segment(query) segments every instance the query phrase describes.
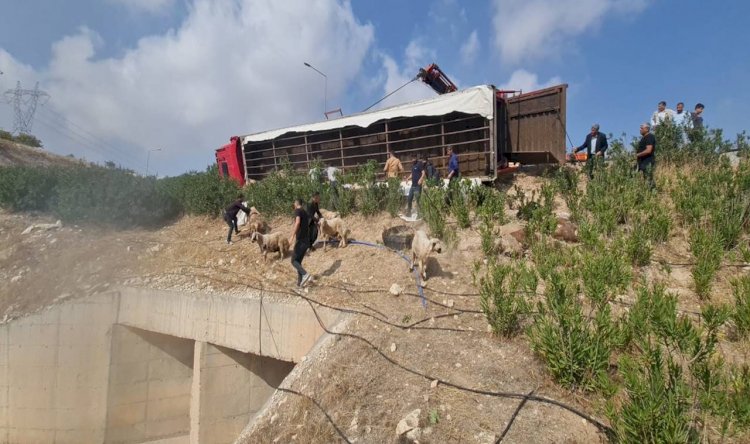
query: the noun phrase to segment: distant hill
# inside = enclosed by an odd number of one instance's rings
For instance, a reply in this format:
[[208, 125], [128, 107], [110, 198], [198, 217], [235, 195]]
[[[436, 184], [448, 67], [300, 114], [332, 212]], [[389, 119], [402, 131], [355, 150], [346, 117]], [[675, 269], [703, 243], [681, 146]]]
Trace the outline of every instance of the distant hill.
[[52, 166], [56, 165], [61, 166], [67, 166], [87, 164], [87, 162], [74, 158], [57, 155], [49, 152], [41, 148], [36, 148], [3, 139], [0, 139], [0, 166]]

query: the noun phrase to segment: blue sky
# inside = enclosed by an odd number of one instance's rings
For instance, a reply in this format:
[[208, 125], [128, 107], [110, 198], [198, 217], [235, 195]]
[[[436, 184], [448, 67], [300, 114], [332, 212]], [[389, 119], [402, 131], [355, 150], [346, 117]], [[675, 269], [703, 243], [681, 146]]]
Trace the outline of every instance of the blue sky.
[[[746, 30], [750, 1], [571, 0], [381, 1], [301, 0], [0, 0], [3, 19], [0, 35], [0, 90], [10, 89], [19, 81], [30, 89], [37, 80], [52, 99], [39, 109], [33, 130], [51, 151], [101, 162], [107, 159], [142, 172], [151, 149], [150, 171], [172, 175], [203, 168], [212, 162], [213, 150], [233, 136], [321, 119], [323, 107], [323, 77], [302, 65], [305, 60], [328, 75], [328, 109], [341, 107], [345, 114], [360, 111], [413, 77], [419, 68], [435, 61], [461, 88], [486, 83], [525, 91], [557, 83], [568, 83], [567, 126], [574, 143], [581, 143], [591, 123], [599, 122], [604, 132], [633, 137], [661, 99], [671, 107], [683, 100], [690, 110], [698, 100], [706, 105], [705, 120], [710, 127], [724, 128], [727, 139], [750, 127], [744, 104], [749, 102], [750, 35]], [[392, 104], [435, 95], [427, 86], [413, 82], [383, 104]], [[13, 129], [13, 118], [9, 104], [0, 105], [0, 128]]]

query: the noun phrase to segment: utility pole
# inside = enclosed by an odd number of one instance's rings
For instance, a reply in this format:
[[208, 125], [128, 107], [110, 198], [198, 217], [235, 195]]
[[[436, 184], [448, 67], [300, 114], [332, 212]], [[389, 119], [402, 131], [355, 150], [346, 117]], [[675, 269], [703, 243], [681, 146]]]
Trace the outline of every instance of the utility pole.
[[33, 125], [34, 114], [38, 105], [43, 105], [49, 100], [50, 96], [47, 92], [39, 90], [39, 83], [37, 82], [34, 90], [22, 89], [20, 81], [18, 81], [16, 88], [5, 91], [4, 95], [7, 102], [13, 105], [15, 114], [14, 131], [17, 135], [21, 133], [27, 134], [31, 134], [31, 129]]

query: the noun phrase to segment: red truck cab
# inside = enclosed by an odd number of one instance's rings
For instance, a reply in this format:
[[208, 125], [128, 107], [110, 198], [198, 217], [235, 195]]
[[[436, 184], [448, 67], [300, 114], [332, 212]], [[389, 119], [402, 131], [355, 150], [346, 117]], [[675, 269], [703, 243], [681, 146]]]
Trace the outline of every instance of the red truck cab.
[[235, 136], [230, 138], [230, 142], [216, 150], [216, 160], [220, 177], [229, 177], [237, 181], [240, 186], [245, 186], [245, 178], [244, 163], [242, 157], [242, 145], [239, 137]]

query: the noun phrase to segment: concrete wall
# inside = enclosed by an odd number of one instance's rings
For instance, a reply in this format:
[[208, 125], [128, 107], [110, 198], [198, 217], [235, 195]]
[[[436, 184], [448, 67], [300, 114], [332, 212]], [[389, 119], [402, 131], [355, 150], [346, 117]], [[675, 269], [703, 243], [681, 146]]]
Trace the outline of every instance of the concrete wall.
[[[249, 353], [270, 357], [284, 361], [299, 362], [324, 332], [307, 303], [303, 301], [282, 301], [268, 297], [237, 298], [232, 296], [188, 294], [159, 290], [127, 288], [121, 290], [119, 322], [124, 325], [214, 344]], [[319, 307], [315, 307], [325, 324], [331, 325], [340, 318], [337, 312]]]
[[190, 409], [193, 366], [193, 341], [117, 325], [113, 328], [107, 416], [106, 443], [128, 443], [190, 435]]
[[93, 297], [76, 300], [0, 326], [0, 443], [69, 443], [102, 442], [104, 438], [110, 347], [110, 333], [117, 314], [117, 293], [110, 293]]
[[[239, 432], [288, 373], [294, 362], [299, 362], [324, 332], [308, 305], [299, 301], [289, 302], [266, 296], [232, 297], [213, 294], [194, 294], [144, 289], [124, 289], [120, 291], [73, 300], [0, 326], [0, 443], [25, 443], [142, 442], [148, 440], [173, 443], [185, 442], [193, 424], [202, 437], [217, 436], [216, 442], [225, 442], [230, 433], [219, 434], [220, 429]], [[320, 317], [328, 327], [339, 321], [339, 313], [319, 308]]]
[[196, 343], [200, 358], [196, 358], [195, 365], [200, 367], [194, 377], [200, 381], [199, 386], [193, 395], [199, 397], [197, 415], [198, 421], [193, 423], [192, 442], [204, 444], [215, 444], [232, 443], [248, 423], [262, 408], [283, 380], [294, 367], [292, 363], [245, 353], [230, 349], [205, 343]]

